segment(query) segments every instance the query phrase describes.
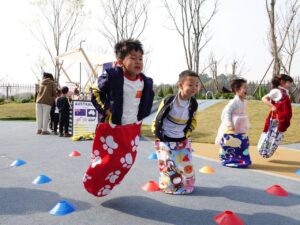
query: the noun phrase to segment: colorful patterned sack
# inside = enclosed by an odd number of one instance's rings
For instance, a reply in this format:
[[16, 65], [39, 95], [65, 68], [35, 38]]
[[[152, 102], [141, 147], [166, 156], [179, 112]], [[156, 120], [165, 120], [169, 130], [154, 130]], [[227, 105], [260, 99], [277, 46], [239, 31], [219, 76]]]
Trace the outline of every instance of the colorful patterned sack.
[[192, 151], [189, 140], [186, 140], [182, 142], [164, 142], [156, 141], [155, 144], [156, 152], [158, 160], [160, 174], [159, 179], [159, 186], [162, 191], [166, 193], [173, 194], [186, 194], [190, 193], [194, 190], [195, 178], [194, 168], [192, 164]]

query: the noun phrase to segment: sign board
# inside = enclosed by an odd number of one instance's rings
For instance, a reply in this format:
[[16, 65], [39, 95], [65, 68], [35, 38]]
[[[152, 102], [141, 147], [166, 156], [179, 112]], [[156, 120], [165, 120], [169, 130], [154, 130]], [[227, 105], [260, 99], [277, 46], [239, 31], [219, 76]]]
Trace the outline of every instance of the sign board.
[[98, 113], [93, 105], [90, 101], [79, 101], [76, 100], [72, 101], [72, 130], [73, 136], [82, 136], [86, 134], [96, 133], [95, 132], [95, 130], [98, 123]]

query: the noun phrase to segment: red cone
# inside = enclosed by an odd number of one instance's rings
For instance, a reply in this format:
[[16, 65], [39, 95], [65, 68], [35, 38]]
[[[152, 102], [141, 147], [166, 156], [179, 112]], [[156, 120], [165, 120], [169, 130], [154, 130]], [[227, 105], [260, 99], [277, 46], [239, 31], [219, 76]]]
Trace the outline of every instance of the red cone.
[[82, 155], [77, 151], [74, 151], [70, 153], [69, 156], [72, 157], [77, 157]]
[[225, 211], [219, 214], [214, 217], [215, 222], [220, 225], [244, 225], [244, 222], [237, 216], [231, 211]]
[[272, 186], [267, 189], [266, 188], [266, 192], [272, 195], [285, 197], [288, 196], [288, 192], [281, 187], [282, 186], [276, 185], [274, 185]]
[[155, 181], [151, 180], [147, 182], [142, 188], [144, 191], [153, 192], [159, 191], [160, 189], [158, 185]]

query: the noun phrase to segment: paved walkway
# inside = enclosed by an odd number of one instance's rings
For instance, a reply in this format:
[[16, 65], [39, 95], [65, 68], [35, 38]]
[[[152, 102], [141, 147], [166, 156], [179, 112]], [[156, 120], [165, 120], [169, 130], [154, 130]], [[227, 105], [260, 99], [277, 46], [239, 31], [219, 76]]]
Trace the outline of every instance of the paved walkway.
[[[96, 198], [90, 195], [83, 189], [82, 180], [83, 175], [89, 163], [92, 141], [73, 142], [66, 138], [60, 138], [56, 136], [40, 136], [34, 134], [35, 124], [31, 122], [0, 122], [0, 140], [1, 144], [0, 155], [0, 225], [7, 225], [41, 225], [56, 224], [89, 225], [165, 225], [169, 224], [184, 225], [214, 225], [213, 217], [225, 210], [232, 210], [249, 225], [300, 225], [300, 181], [258, 173], [252, 170], [244, 169], [233, 169], [221, 167], [220, 163], [195, 157], [194, 162], [196, 173], [196, 190], [192, 195], [184, 196], [173, 196], [160, 193], [149, 193], [141, 190], [141, 186], [151, 179], [156, 181], [158, 177], [157, 163], [148, 159], [148, 155], [153, 151], [153, 144], [148, 141], [141, 141], [136, 162], [122, 184], [115, 188], [109, 196], [102, 198]], [[65, 199], [74, 204], [77, 210], [72, 214], [61, 217], [54, 217], [47, 212], [61, 199]], [[275, 184], [279, 184], [289, 192], [289, 197], [277, 197], [266, 194], [263, 190]], [[40, 174], [48, 175], [54, 180], [49, 184], [37, 186], [30, 183]], [[216, 173], [211, 175], [199, 173], [198, 169], [208, 164], [216, 169]], [[9, 167], [10, 163], [17, 158], [25, 160], [27, 164], [18, 168]], [[71, 158], [67, 155], [75, 149], [81, 152], [83, 156], [76, 158]]]

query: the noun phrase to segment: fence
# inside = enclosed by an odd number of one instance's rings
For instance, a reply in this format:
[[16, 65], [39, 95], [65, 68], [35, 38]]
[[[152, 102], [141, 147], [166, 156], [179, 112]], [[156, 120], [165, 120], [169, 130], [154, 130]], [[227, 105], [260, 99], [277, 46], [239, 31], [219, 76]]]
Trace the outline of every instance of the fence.
[[13, 97], [16, 98], [29, 98], [33, 95], [35, 94], [35, 85], [29, 84], [15, 84], [3, 83], [1, 84], [0, 85], [0, 98], [5, 99], [9, 99]]

